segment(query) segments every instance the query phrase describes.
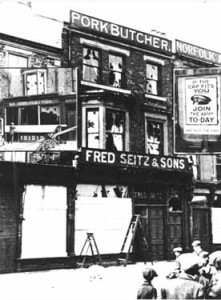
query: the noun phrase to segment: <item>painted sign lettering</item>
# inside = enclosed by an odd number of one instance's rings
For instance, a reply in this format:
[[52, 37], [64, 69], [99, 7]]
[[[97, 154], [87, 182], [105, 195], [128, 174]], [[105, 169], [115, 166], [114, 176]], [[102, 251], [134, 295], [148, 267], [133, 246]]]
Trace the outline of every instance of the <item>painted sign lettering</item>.
[[134, 43], [147, 48], [151, 48], [172, 55], [172, 43], [170, 40], [157, 36], [135, 30], [112, 23], [107, 22], [102, 20], [85, 15], [79, 13], [71, 10], [71, 14], [70, 23], [72, 27], [78, 28], [82, 28], [92, 30], [104, 35], [108, 35], [125, 41]]
[[126, 152], [111, 152], [103, 150], [93, 149], [82, 149], [82, 162], [97, 164], [103, 164], [120, 166], [148, 168], [152, 168], [170, 170], [188, 170], [188, 162], [186, 158], [175, 157], [165, 156], [157, 156], [141, 154], [137, 154]]
[[218, 76], [210, 77], [201, 77], [187, 78], [185, 80], [185, 91], [184, 112], [185, 116], [184, 131], [185, 134], [220, 134], [220, 125], [219, 121], [220, 117], [220, 108], [218, 104], [218, 97], [217, 93], [218, 89]]
[[177, 40], [175, 42], [176, 48], [176, 52], [182, 55], [189, 56], [198, 59], [206, 61], [217, 64], [221, 64], [221, 54], [207, 49], [190, 44]]

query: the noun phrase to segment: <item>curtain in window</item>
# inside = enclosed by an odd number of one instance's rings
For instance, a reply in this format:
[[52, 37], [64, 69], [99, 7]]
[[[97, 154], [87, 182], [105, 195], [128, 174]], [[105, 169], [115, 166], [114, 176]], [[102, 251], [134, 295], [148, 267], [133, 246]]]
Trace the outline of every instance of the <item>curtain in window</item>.
[[98, 83], [98, 75], [99, 59], [99, 55], [98, 51], [91, 48], [89, 48], [85, 47], [83, 50], [83, 79], [87, 81], [94, 82]]

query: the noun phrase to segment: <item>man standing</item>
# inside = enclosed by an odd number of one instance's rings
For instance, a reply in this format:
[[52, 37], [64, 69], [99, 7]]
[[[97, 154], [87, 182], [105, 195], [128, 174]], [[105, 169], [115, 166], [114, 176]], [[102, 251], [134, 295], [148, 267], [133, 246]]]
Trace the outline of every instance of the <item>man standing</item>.
[[181, 269], [183, 269], [178, 277], [165, 284], [165, 287], [161, 287], [161, 299], [198, 299], [206, 299], [206, 296], [204, 286], [195, 280], [199, 270], [200, 266], [198, 262], [192, 254], [188, 255], [189, 254], [184, 254], [180, 256]]

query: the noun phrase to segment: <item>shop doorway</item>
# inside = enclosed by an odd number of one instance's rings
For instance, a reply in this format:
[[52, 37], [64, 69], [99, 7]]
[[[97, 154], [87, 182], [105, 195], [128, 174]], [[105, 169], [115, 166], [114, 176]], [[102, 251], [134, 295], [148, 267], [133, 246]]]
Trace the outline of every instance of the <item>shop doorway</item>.
[[164, 205], [152, 205], [150, 206], [145, 207], [137, 206], [135, 208], [135, 214], [140, 214], [141, 216], [141, 220], [144, 230], [144, 234], [147, 241], [148, 242], [149, 252], [147, 256], [149, 260], [162, 260], [166, 259], [166, 255], [165, 246], [166, 239], [165, 220], [166, 210]]

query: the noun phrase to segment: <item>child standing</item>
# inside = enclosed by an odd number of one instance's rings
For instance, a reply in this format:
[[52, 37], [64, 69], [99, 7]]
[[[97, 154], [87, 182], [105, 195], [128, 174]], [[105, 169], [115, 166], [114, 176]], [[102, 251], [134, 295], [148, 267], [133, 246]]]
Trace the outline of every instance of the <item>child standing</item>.
[[145, 268], [143, 272], [143, 276], [145, 280], [142, 285], [139, 289], [137, 295], [137, 299], [156, 299], [157, 297], [157, 291], [155, 287], [153, 287], [152, 282], [153, 278], [158, 276], [155, 270], [150, 268]]

